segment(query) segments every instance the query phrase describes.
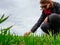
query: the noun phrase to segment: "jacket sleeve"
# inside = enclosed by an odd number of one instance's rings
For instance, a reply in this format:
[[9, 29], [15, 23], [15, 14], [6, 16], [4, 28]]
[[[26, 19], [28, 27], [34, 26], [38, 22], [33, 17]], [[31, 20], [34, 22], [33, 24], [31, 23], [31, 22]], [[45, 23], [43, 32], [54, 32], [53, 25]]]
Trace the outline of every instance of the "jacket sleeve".
[[45, 16], [43, 12], [36, 24], [32, 27], [31, 32], [33, 32], [34, 33], [41, 24], [45, 18]]

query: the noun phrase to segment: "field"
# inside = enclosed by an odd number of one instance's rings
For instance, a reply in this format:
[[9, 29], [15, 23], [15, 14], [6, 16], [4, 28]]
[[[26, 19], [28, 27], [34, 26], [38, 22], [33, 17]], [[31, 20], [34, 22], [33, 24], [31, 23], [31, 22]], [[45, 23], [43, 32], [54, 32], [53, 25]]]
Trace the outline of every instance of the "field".
[[55, 39], [52, 35], [48, 36], [44, 35], [39, 36], [31, 34], [32, 35], [26, 36], [20, 36], [13, 34], [7, 33], [9, 34], [2, 34], [1, 32], [0, 37], [0, 45], [60, 45], [60, 35], [58, 34]]
[[[8, 27], [3, 29], [1, 25], [0, 28], [1, 28], [0, 31], [0, 45], [60, 45], [60, 34], [56, 35], [57, 36], [52, 36], [51, 32], [49, 37], [49, 35], [46, 36], [45, 34], [40, 36], [39, 36], [35, 34], [31, 34], [27, 36], [19, 36], [15, 34], [10, 34], [10, 29], [14, 26], [10, 26]], [[4, 18], [4, 14], [3, 14], [0, 19], [0, 24], [4, 22], [4, 21], [8, 19], [9, 16], [5, 17]]]

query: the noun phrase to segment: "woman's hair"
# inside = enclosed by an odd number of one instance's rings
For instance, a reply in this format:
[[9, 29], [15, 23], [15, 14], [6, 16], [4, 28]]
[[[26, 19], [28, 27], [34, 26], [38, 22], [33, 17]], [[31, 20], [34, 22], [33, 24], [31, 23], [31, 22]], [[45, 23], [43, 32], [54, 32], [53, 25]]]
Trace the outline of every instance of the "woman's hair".
[[53, 1], [51, 0], [40, 0], [40, 4], [43, 4], [50, 3], [50, 6], [53, 7]]
[[41, 4], [50, 3], [51, 0], [40, 0], [40, 2]]

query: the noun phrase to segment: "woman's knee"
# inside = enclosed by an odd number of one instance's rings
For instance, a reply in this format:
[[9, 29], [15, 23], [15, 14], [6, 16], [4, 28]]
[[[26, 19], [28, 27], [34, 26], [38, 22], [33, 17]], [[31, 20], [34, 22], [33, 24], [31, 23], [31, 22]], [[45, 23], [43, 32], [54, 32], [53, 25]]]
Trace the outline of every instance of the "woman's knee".
[[49, 14], [49, 19], [53, 19], [59, 17], [57, 14], [51, 14], [50, 16]]
[[52, 14], [48, 16], [48, 20], [51, 21], [56, 21], [60, 18], [58, 14]]

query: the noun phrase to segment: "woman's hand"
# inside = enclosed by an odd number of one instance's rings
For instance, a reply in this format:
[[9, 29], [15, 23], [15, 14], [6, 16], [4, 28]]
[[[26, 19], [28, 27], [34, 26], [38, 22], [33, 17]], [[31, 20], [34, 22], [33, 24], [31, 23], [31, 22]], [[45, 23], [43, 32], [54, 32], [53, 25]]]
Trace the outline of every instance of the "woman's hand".
[[33, 32], [30, 31], [28, 32], [27, 32], [23, 35], [26, 36], [27, 36]]

